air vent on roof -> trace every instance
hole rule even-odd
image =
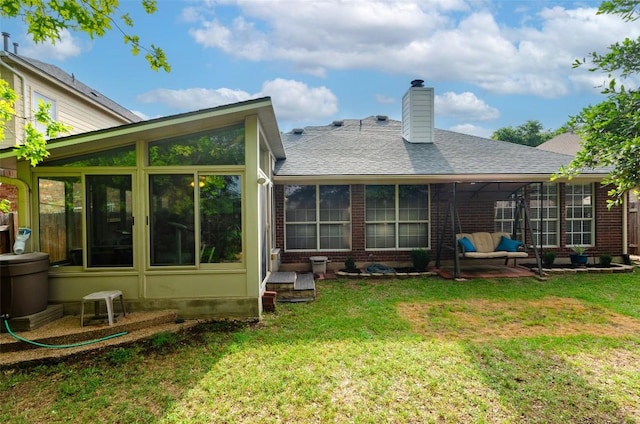
[[[344,122],[341,120],[336,120],[332,122],[333,126],[338,127],[339,127],[343,126]]]
[[[377,121],[386,121],[388,120],[388,116],[384,115],[377,115],[376,117]]]
[[[96,92],[92,91],[91,90],[91,94],[96,97],[100,97],[99,96]]]
[[[302,134],[304,131],[304,129],[302,128],[294,128],[293,130],[292,128],[292,133],[298,135]]]

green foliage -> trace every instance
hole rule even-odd
[[[418,271],[426,271],[431,258],[428,252],[424,249],[413,249],[411,252],[412,263],[414,268]]]
[[[346,271],[354,271],[357,269],[356,266],[354,259],[350,256],[348,256],[344,262]]]
[[[583,246],[575,245],[571,247],[571,248],[574,253],[578,255],[582,255],[586,253],[587,248]]]
[[[613,168],[602,183],[610,185],[608,207],[621,204],[627,191],[636,190],[640,185],[640,115],[640,93],[637,88],[629,89],[618,83],[612,74],[617,73],[623,78],[632,77],[640,71],[640,38],[628,39],[610,45],[608,53],[604,54],[592,52],[587,59],[577,60],[574,64],[575,68],[589,63],[593,65],[589,70],[593,72],[599,71],[607,74],[608,83],[604,84],[602,92],[608,98],[601,103],[584,108],[579,114],[571,119],[569,124],[582,138],[582,149],[570,164],[560,169],[553,179],[564,175],[570,179],[584,170],[599,167],[609,167]],[[635,21],[640,17],[638,9],[640,0],[613,0],[603,2],[599,10],[599,14],[618,14],[625,21]]]
[[[139,347],[119,347],[107,351],[105,355],[105,359],[110,363],[114,365],[118,365],[127,363],[131,361],[137,357],[140,351]]]
[[[525,123],[515,128],[511,127],[511,126],[500,128],[493,133],[491,137],[493,139],[534,147],[539,145],[552,138],[553,137],[566,131],[564,127],[554,131],[549,130],[545,131],[541,123],[536,120],[530,120]]]
[[[552,266],[554,262],[556,257],[556,253],[552,251],[545,251],[543,254],[543,262],[546,267],[548,267]]]
[[[50,111],[51,105],[40,100],[35,115],[35,121],[45,128],[45,134],[38,130],[34,124],[30,122],[25,123],[25,140],[23,144],[16,144],[15,149],[18,158],[28,160],[33,167],[50,155],[46,147],[46,138],[54,138],[63,133],[70,131],[71,127],[56,121],[51,117]]]
[[[14,104],[17,99],[17,93],[11,88],[6,80],[0,78],[0,141],[5,138],[5,133],[6,123],[12,119],[15,114]]]
[[[134,28],[134,22],[129,13],[123,13],[119,15],[120,0],[15,0],[1,2],[0,16],[20,19],[26,24],[28,33],[36,43],[50,42],[54,44],[61,40],[61,35],[64,30],[86,33],[91,39],[103,37],[106,33],[114,29],[122,33],[124,44],[129,45],[134,56],[143,50],[148,53],[144,56],[152,69],[170,72],[170,66],[162,49],[152,45],[148,48],[141,44],[139,36],[125,32],[123,28]],[[150,15],[157,11],[157,0],[142,0],[141,4],[144,12]]]
[[[0,199],[0,213],[10,213],[11,211],[11,202],[7,199]]]
[[[166,331],[154,335],[151,340],[152,346],[157,349],[162,349],[176,345],[178,342],[178,338],[176,334],[168,331]]]
[[[601,266],[607,267],[611,265],[612,261],[612,256],[608,254],[603,254],[599,256],[599,262]]]

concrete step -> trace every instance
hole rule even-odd
[[[277,291],[277,301],[282,302],[293,302],[314,301],[316,294],[314,277],[312,273],[304,273],[300,274],[293,272],[278,272],[272,273],[267,282],[267,290],[273,291]]]

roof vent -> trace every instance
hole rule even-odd
[[[343,126],[344,122],[341,120],[337,120],[333,121],[332,125],[336,127],[340,127]]]
[[[424,87],[424,80],[417,79],[412,81],[411,82],[411,87]]]
[[[302,128],[295,128],[290,131],[294,134],[299,135],[303,133],[304,131],[304,129]]]
[[[376,117],[377,121],[386,121],[388,120],[388,116],[384,115],[377,115]]]

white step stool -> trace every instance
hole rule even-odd
[[[113,299],[119,296],[122,309],[123,316],[126,316],[126,311],[121,290],[111,290],[109,291],[102,291],[89,294],[83,297],[81,307],[81,326],[84,326],[84,306],[86,301],[94,301],[94,315],[97,316],[99,308],[99,303],[102,299],[105,302],[106,306],[109,325],[114,325],[114,320]]]

